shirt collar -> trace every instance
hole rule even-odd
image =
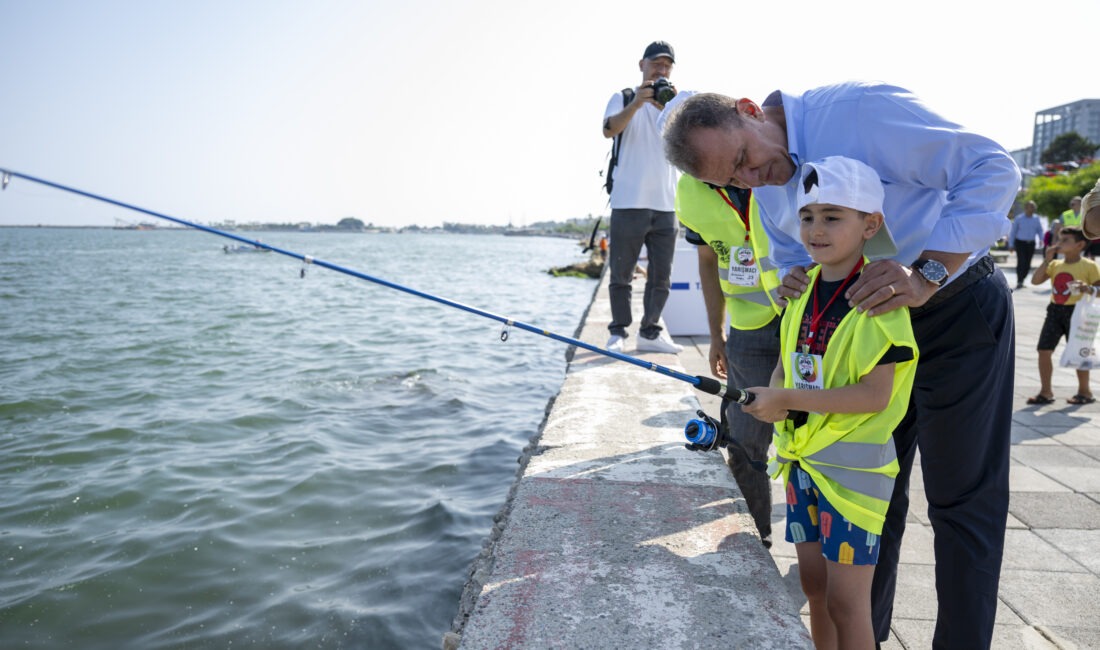
[[[802,117],[802,102],[801,97],[789,94],[779,90],[774,90],[765,100],[762,107],[781,106],[784,112],[786,127],[788,152],[797,168],[801,166],[802,162],[800,153],[801,149],[799,125]],[[795,179],[799,175],[796,170]]]

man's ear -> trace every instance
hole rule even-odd
[[[864,239],[869,240],[881,229],[884,223],[884,215],[880,212],[874,212],[872,213],[868,213],[865,219]]]
[[[754,102],[746,98],[737,99],[736,105],[739,113],[744,116],[762,121],[765,120],[764,114],[761,108]]]

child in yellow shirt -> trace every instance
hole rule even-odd
[[[1053,352],[1062,337],[1068,338],[1074,308],[1084,292],[1097,292],[1096,286],[1100,285],[1100,269],[1094,261],[1082,256],[1089,243],[1080,228],[1062,228],[1056,244],[1047,247],[1044,253],[1044,260],[1032,276],[1032,284],[1038,285],[1050,279],[1052,283],[1051,299],[1041,331],[1037,347],[1039,372],[1041,384],[1039,393],[1026,401],[1029,405],[1046,405],[1054,402],[1052,386],[1053,362]],[[1071,404],[1087,404],[1095,402],[1089,383],[1089,370],[1077,370],[1078,384],[1077,394],[1066,401]],[[1054,259],[1059,252],[1064,256],[1064,260]]]

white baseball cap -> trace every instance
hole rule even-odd
[[[877,212],[884,215],[883,226],[864,246],[864,255],[870,260],[893,258],[898,254],[897,246],[887,225],[883,208],[885,195],[882,183],[874,169],[857,160],[841,156],[832,156],[802,165],[799,185],[797,189],[799,209],[810,204],[831,204],[867,213]]]

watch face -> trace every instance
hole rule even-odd
[[[918,268],[922,276],[932,283],[942,285],[946,279],[948,275],[946,268],[942,263],[934,260],[924,260]]]

